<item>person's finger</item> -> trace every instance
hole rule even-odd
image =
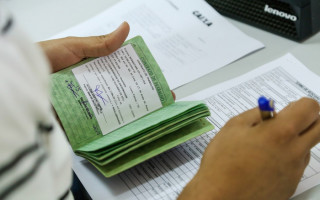
[[[305,167],[307,167],[310,161],[311,156],[310,149],[306,154],[304,161]]]
[[[99,57],[109,55],[120,47],[126,39],[129,33],[130,28],[128,23],[127,22],[123,22],[116,30],[111,33],[106,35],[98,36],[84,37],[74,38],[74,40],[78,40],[73,42],[75,51],[77,51],[76,54],[80,57],[84,58],[91,57]]]
[[[276,119],[273,123],[275,127],[281,127],[283,131],[287,134],[299,135],[304,131],[318,119],[319,107],[318,103],[314,100],[309,98],[303,98],[298,101],[292,103],[277,114]]]
[[[320,118],[318,118],[318,120],[304,132],[303,133],[299,138],[299,143],[301,144],[305,144],[304,148],[305,147],[308,150],[315,146],[316,145],[320,142]]]
[[[176,96],[174,92],[171,90],[172,95],[174,100],[176,100]]]
[[[261,122],[262,120],[260,113],[259,108],[254,108],[244,112],[236,117],[236,119],[240,121],[240,123],[250,126],[253,126]]]

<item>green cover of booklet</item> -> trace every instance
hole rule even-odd
[[[60,119],[73,150],[76,154],[85,158],[95,166],[104,176],[109,177],[119,173],[190,139],[200,135],[214,128],[204,117],[211,115],[206,105],[201,101],[179,102],[174,102],[170,89],[158,65],[141,37],[138,36],[125,42],[122,47],[108,56],[86,60],[51,75],[52,83],[52,103]]]

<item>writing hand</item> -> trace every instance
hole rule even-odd
[[[130,29],[128,23],[124,22],[113,32],[109,34],[100,36],[82,37],[69,37],[39,42],[40,47],[43,49],[51,64],[53,72],[55,72],[65,68],[78,62],[85,58],[90,57],[99,57],[108,55],[118,49],[123,43],[126,39],[128,35]]]
[[[320,139],[320,130],[319,107],[317,102],[308,98],[304,98],[296,102],[292,103],[280,112],[274,118],[264,121],[261,120],[260,114],[257,108],[246,112],[230,120],[213,139],[208,146],[203,156],[201,165],[198,172],[181,194],[180,199],[241,199],[278,200],[289,199],[293,194],[310,159],[310,149],[318,143]]]

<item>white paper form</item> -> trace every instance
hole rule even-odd
[[[61,33],[52,38],[56,38],[68,36],[88,36],[106,34],[112,31],[124,21],[127,21],[130,25],[131,30],[128,38],[138,35],[143,37],[163,72],[168,82],[169,86],[173,89],[196,79],[228,64],[254,51],[263,47],[262,43],[246,35],[231,24],[219,14],[209,5],[204,1],[186,0],[124,0],[93,18]]]
[[[87,98],[89,103],[93,109],[94,114],[98,122],[103,135],[104,135],[137,119],[162,107],[162,104],[160,98],[155,98],[158,94],[153,83],[142,62],[131,44],[127,44],[108,56],[101,57],[93,60],[71,70],[72,71]]]
[[[182,190],[188,181],[189,182],[198,169],[203,152],[206,146],[228,119],[244,111],[257,106],[257,98],[262,94],[275,99],[277,112],[290,102],[298,99],[304,96],[308,96],[319,100],[320,90],[320,78],[311,72],[290,54],[239,77],[220,84],[184,99],[185,100],[205,100],[210,108],[212,114],[208,119],[216,126],[215,130],[189,141],[120,174],[110,179],[105,179],[92,167],[85,161],[79,162],[78,160],[74,169],[90,194],[95,199],[102,199],[107,197],[111,199],[175,199]],[[310,163],[306,169],[294,196],[303,192],[320,183],[320,145],[317,145],[312,151]],[[117,189],[114,189],[114,184],[117,184]],[[90,183],[86,182],[90,179]]]

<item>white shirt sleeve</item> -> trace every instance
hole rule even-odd
[[[72,180],[71,159],[68,145],[64,134],[54,117],[49,99],[49,65],[43,54],[36,46],[31,44],[24,34],[19,30],[16,23],[6,10],[0,8],[0,199],[72,199],[72,194],[69,192]]]

